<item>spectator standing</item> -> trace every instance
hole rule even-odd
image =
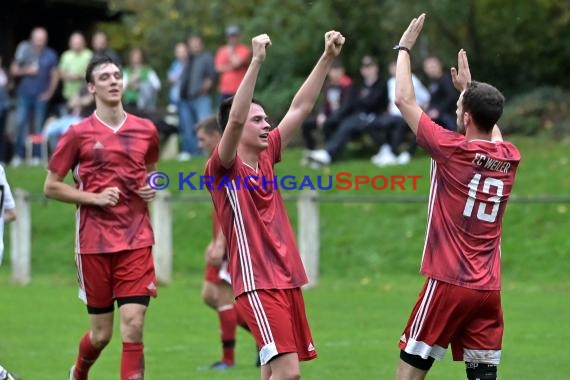
[[[200,155],[201,153],[197,141],[195,127],[196,124],[211,115],[212,109],[210,93],[215,77],[214,60],[212,54],[204,49],[202,38],[198,35],[191,35],[188,39],[188,44],[190,53],[182,74],[180,94],[179,110],[180,128],[182,136],[181,152],[178,157],[179,161],[187,161],[191,159],[193,155]]]
[[[125,68],[123,73],[124,99],[125,106],[129,108],[135,108],[139,110],[152,111],[156,110],[158,92],[161,87],[161,82],[155,70],[145,63],[144,55],[142,49],[138,48],[133,48],[130,53],[129,58],[129,65]]]
[[[118,53],[113,49],[108,46],[109,43],[107,34],[102,30],[98,30],[93,34],[91,44],[94,56],[106,56],[110,57],[113,61],[119,63],[117,64],[122,65],[122,61]]]
[[[180,98],[180,89],[182,77],[183,70],[186,63],[188,59],[188,46],[183,42],[178,42],[175,46],[175,60],[171,64],[168,70],[168,79],[170,84],[169,101],[170,105],[178,105]]]
[[[48,103],[52,98],[57,88],[59,80],[58,67],[58,56],[54,50],[47,46],[48,34],[44,28],[38,27],[32,31],[30,40],[21,42],[17,48],[14,60],[10,68],[11,75],[20,80],[17,87],[16,116],[16,133],[15,154],[11,162],[12,166],[17,167],[22,163],[25,156],[25,142],[28,131],[28,126],[30,122],[29,115],[33,110],[33,127],[32,131],[35,135],[40,133],[47,114]],[[40,165],[40,150],[34,148],[32,165]]]
[[[216,70],[219,76],[219,101],[220,103],[227,98],[234,95],[247,70],[251,56],[251,49],[246,45],[240,42],[241,33],[239,27],[235,25],[231,25],[227,27],[225,32],[227,40],[226,45],[220,47],[217,51],[215,58],[215,64]]]
[[[84,84],[85,71],[93,55],[92,51],[86,47],[85,37],[79,32],[75,32],[70,36],[69,43],[69,50],[67,50],[62,54],[59,65],[60,77],[63,83],[63,96],[66,102],[79,95],[80,90]]]

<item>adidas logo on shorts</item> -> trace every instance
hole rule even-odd
[[[308,350],[309,352],[314,351],[315,351],[315,349],[311,341],[308,346]]]

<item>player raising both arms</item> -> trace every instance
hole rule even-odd
[[[98,56],[91,61],[86,70],[86,79],[89,92],[95,96],[96,109],[93,114],[71,127],[62,137],[48,165],[49,172],[44,185],[46,197],[77,205],[76,260],[81,299],[85,302],[90,319],[91,329],[81,338],[77,359],[70,372],[70,379],[83,380],[88,378],[88,371],[110,340],[113,332],[114,302],[118,305],[122,343],[121,380],[144,379],[143,325],[145,315],[151,296],[156,296],[156,283],[152,253],[154,238],[149,216],[148,203],[154,199],[156,193],[147,183],[148,172],[155,171],[158,158],[158,132],[152,122],[126,113],[121,102],[123,87],[123,74],[118,64],[108,57]],[[71,169],[77,188],[68,185],[63,181]]]
[[[425,15],[414,18],[400,39],[396,75],[396,104],[411,129],[417,136],[417,143],[432,156],[431,181],[428,209],[428,223],[420,272],[427,278],[400,341],[400,363],[397,373],[397,380],[423,380],[436,359],[442,359],[450,343],[454,360],[465,362],[467,379],[493,380],[497,378],[497,367],[500,361],[503,331],[503,321],[500,292],[501,280],[500,261],[501,226],[508,199],[511,194],[517,168],[521,158],[519,151],[513,144],[504,141],[496,124],[503,112],[504,97],[494,86],[471,80],[466,54],[462,49],[458,55],[458,69],[452,69],[453,81],[460,94],[457,104],[457,116],[458,132],[449,131],[434,123],[416,103],[410,68],[411,50],[423,26]]]
[[[263,106],[252,98],[258,74],[266,56],[266,48],[272,44],[266,33],[252,39],[253,58],[235,96],[223,102],[219,112],[219,124],[224,129],[222,137],[206,166],[206,175],[214,177],[213,185],[209,190],[229,248],[229,270],[239,312],[245,319],[260,348],[261,378],[267,380],[299,379],[300,375],[299,360],[312,360],[317,356],[306,316],[301,286],[308,282],[281,195],[276,187],[262,179],[274,179],[274,165],[281,160],[281,150],[302,124],[313,108],[327,74],[334,60],[340,53],[345,38],[339,32],[332,31],[325,33],[325,49],[313,70],[295,96],[287,113],[277,127],[271,131]],[[248,186],[236,188],[235,181],[248,176],[252,179]],[[221,186],[228,179],[233,182],[233,186]]]

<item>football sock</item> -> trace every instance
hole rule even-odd
[[[237,324],[237,315],[234,306],[230,304],[231,305],[224,305],[218,308],[218,313],[220,324],[220,329],[223,352],[223,356],[222,361],[229,365],[233,365],[235,358],[235,340]]]
[[[143,343],[131,343],[123,342],[123,345],[121,361],[121,380],[142,380],[144,377],[144,347]]]
[[[238,309],[234,309],[236,313],[237,324],[244,329],[249,332],[250,332],[250,330],[245,320],[246,319],[243,319],[241,315],[237,310]]]
[[[86,380],[90,368],[94,363],[99,356],[103,348],[97,348],[92,345],[90,337],[90,332],[87,332],[82,338],[79,345],[79,352],[78,356],[76,360],[75,367],[74,376],[76,380]]]

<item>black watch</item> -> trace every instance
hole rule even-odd
[[[404,46],[398,45],[400,44],[398,44],[393,47],[394,50],[403,50],[407,52],[407,53],[411,55],[410,49]]]

